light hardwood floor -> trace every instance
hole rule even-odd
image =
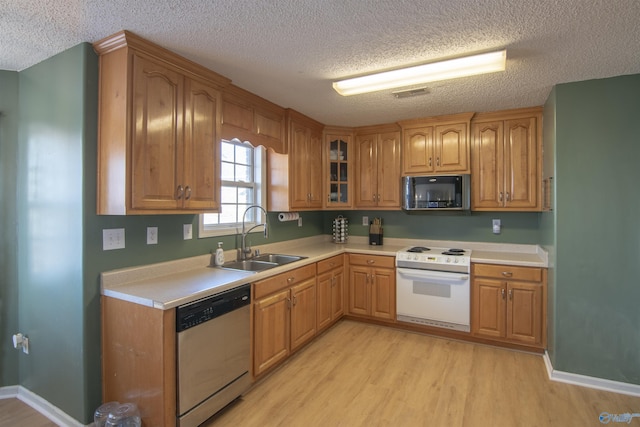
[[[0,399],[0,427],[55,427],[58,425],[48,420],[45,416],[44,416],[28,405],[16,398],[12,398],[8,399]]]
[[[603,411],[611,414],[640,413],[640,398],[601,391],[549,381],[541,356],[486,346],[431,337],[358,322],[342,321],[304,348],[281,367],[258,383],[243,397],[204,424],[203,427],[236,426],[396,426],[463,427],[563,426],[603,426],[598,417]],[[56,425],[17,399],[0,399],[0,426],[51,427]],[[633,418],[630,424],[608,423],[612,425],[640,426],[640,418]]]
[[[601,426],[599,415],[604,412],[615,414],[640,413],[640,398],[601,391],[549,381],[542,356],[475,344],[437,338],[351,321],[342,321],[295,355],[281,367],[257,384],[243,397],[205,423],[205,427],[232,426],[466,426]],[[634,418],[630,425],[640,425],[640,418]]]

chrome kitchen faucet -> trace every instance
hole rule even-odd
[[[251,248],[246,246],[246,235],[252,230],[260,226],[264,226],[264,239],[268,238],[268,230],[267,211],[259,205],[251,205],[243,212],[242,229],[241,247],[240,254],[240,259],[243,260],[250,258],[249,254],[251,254]],[[257,224],[245,231],[245,218],[248,211],[253,208],[261,209],[265,215],[265,222],[261,224]]]

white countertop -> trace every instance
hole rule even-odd
[[[474,263],[502,264],[532,267],[547,267],[546,254],[535,253],[517,252],[487,251],[485,250],[473,250],[471,260]]]
[[[314,237],[256,247],[264,253],[280,253],[307,257],[306,259],[260,272],[237,271],[210,267],[211,255],[206,255],[144,266],[109,271],[101,274],[101,290],[103,295],[120,299],[160,309],[170,309],[244,284],[253,282],[336,255],[346,252],[393,256],[400,250],[411,245],[428,245],[442,247],[460,247],[472,249],[471,262],[542,267],[547,267],[546,252],[536,245],[500,245],[471,242],[459,242],[400,239],[389,238],[384,240],[384,245],[378,246],[369,245],[366,237],[351,237],[347,244],[335,244],[329,241],[326,235]],[[224,253],[228,261],[233,259],[235,251],[229,251]]]

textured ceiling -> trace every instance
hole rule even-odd
[[[411,118],[470,111],[488,111],[544,104],[553,84],[640,72],[640,0],[431,0],[181,0],[0,0],[0,70],[22,70],[81,42],[94,42],[121,30],[126,29],[191,59],[231,79],[237,85],[284,107],[291,107],[325,124],[355,126],[390,122]],[[507,48],[507,68],[505,72],[429,84],[427,95],[402,99],[395,99],[389,91],[345,97],[338,95],[331,87],[332,80],[370,72],[499,48]]]

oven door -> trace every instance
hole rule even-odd
[[[437,327],[469,332],[470,328],[470,275],[465,273],[454,273],[415,269],[397,268],[397,320]]]

